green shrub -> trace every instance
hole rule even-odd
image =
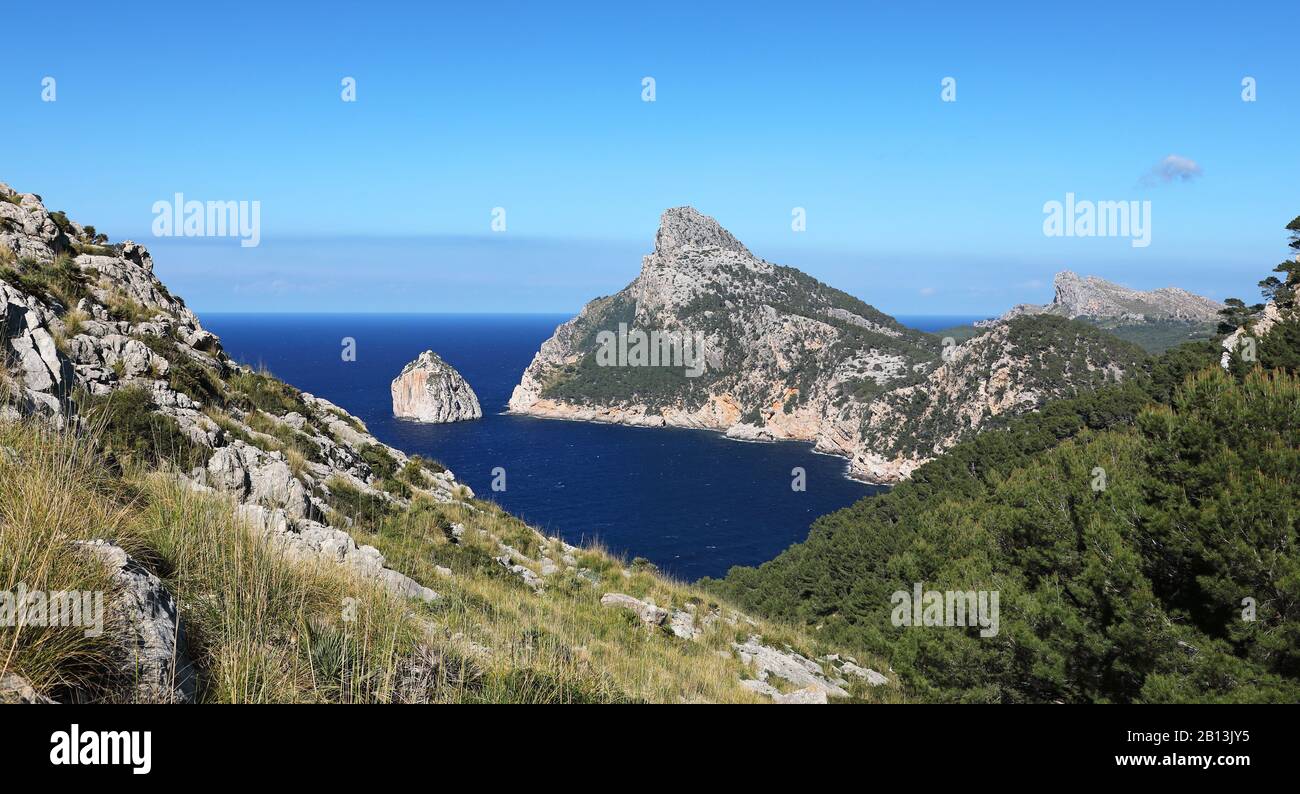
[[[208,456],[207,448],[197,444],[182,432],[178,423],[170,417],[157,413],[149,393],[139,386],[130,386],[105,395],[93,396],[86,394],[79,395],[76,401],[81,409],[81,415],[91,427],[100,429],[99,438],[102,450],[111,459],[121,464],[129,462],[156,468],[165,462],[172,462],[184,472],[203,464]]]
[[[0,265],[0,278],[29,294],[56,301],[66,308],[71,308],[89,294],[86,276],[69,256],[61,254],[51,262],[45,263],[28,258],[16,261],[10,260],[10,265]]]
[[[375,476],[381,479],[393,478],[397,472],[397,462],[385,447],[375,444],[368,444],[360,449],[360,457],[371,469]]]
[[[73,241],[70,246],[79,254],[100,256],[115,257],[119,255],[121,251],[120,245],[104,245],[79,241]]]
[[[150,350],[166,359],[169,365],[167,376],[169,386],[174,390],[181,393],[202,404],[223,407],[228,403],[225,390],[218,375],[208,367],[186,354],[173,339],[146,334],[139,337]]]
[[[106,302],[108,313],[111,319],[118,321],[124,321],[134,325],[151,319],[158,314],[158,310],[147,307],[117,290],[112,290]]]
[[[248,371],[236,373],[227,380],[231,401],[245,410],[259,409],[276,416],[282,416],[294,411],[306,417],[310,413],[298,390],[280,381],[266,371]]]
[[[356,525],[374,531],[383,519],[394,513],[394,508],[388,500],[380,496],[364,492],[341,478],[336,476],[326,484],[330,492],[326,502],[337,512],[353,520]]]
[[[66,234],[70,234],[72,230],[71,222],[63,211],[54,211],[49,213],[50,217],[62,233]]]
[[[410,498],[412,494],[411,488],[408,484],[402,481],[391,477],[387,477],[377,481],[376,486],[380,489],[399,497],[404,498]]]

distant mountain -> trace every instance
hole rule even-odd
[[[1003,320],[1027,314],[1052,314],[1069,318],[1107,319],[1131,322],[1166,320],[1211,323],[1216,321],[1223,304],[1180,288],[1169,287],[1148,291],[1130,289],[1094,276],[1082,277],[1070,271],[1056,273],[1054,281],[1055,293],[1052,303],[1042,306],[1027,304],[1018,305],[1002,316]]]
[[[1025,318],[998,324],[997,332],[945,347],[940,337],[912,330],[875,308],[800,271],[761,260],[711,218],[688,206],[664,211],[653,252],[644,258],[640,275],[616,295],[595,299],[544,343],[510,398],[510,410],[538,416],[642,425],[711,428],[741,440],[799,439],[815,443],[819,450],[849,457],[853,475],[881,483],[897,481],[995,416],[1030,411],[1046,400],[1122,379],[1142,362],[1142,352],[1083,324],[1055,318]],[[635,350],[653,345],[656,338],[694,354],[667,363],[636,360]]]

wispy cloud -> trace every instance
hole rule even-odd
[[[1152,186],[1172,183],[1176,181],[1187,182],[1199,177],[1204,173],[1202,167],[1192,159],[1173,154],[1166,157],[1154,166],[1142,177],[1141,182],[1142,186]]]

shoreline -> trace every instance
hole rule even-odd
[[[666,421],[656,424],[626,421],[621,419],[591,418],[567,415],[557,413],[512,409],[508,407],[497,415],[521,417],[536,419],[619,426],[645,430],[670,429],[705,432],[716,435],[730,442],[763,445],[786,443],[805,444],[813,454],[841,459],[844,463],[843,478],[866,486],[882,488],[891,488],[904,480],[896,482],[875,480],[855,475],[852,466],[852,460],[847,456],[819,449],[815,441],[795,438],[775,438],[768,440],[739,438],[728,436],[726,430],[707,426],[673,424]]]

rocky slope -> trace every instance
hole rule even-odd
[[[1,569],[33,582],[50,572],[7,554],[79,543],[96,552],[115,583],[116,658],[124,665],[108,677],[139,685],[111,696],[165,702],[215,698],[332,699],[339,693],[314,681],[281,680],[276,690],[217,688],[224,649],[213,645],[223,621],[250,608],[260,615],[236,634],[264,630],[251,651],[260,665],[306,668],[328,659],[340,602],[323,597],[341,576],[361,601],[379,596],[400,606],[399,625],[380,632],[391,641],[413,634],[418,644],[391,658],[357,660],[382,666],[366,678],[370,698],[401,700],[695,700],[813,702],[896,689],[880,674],[799,634],[768,626],[645,568],[544,535],[474,495],[445,468],[380,443],[346,410],[229,359],[219,341],[155,275],[148,250],[130,241],[112,245],[94,231],[45,208],[39,196],[0,185],[0,482],[15,486],[0,489],[0,538],[22,532],[35,541],[0,547]],[[260,602],[266,569],[251,564],[254,552],[219,548],[227,528],[209,514],[214,509],[305,578],[302,598],[320,599],[327,609],[302,626],[303,603]],[[0,628],[7,647],[19,649],[0,666],[0,701],[46,702],[49,691],[70,691],[58,667],[23,660],[49,657],[32,633],[11,638]],[[16,505],[38,491],[54,504],[89,506],[121,524],[145,525],[159,545],[143,548],[139,527],[115,533],[93,521],[78,521],[72,534]],[[157,574],[202,550],[203,559],[250,566],[251,583],[197,579],[194,571],[170,569],[190,596],[172,598]],[[190,660],[184,617],[199,621],[202,658]],[[408,372],[419,377],[436,359],[423,357]],[[138,560],[116,544],[119,536],[145,555]],[[126,505],[110,501],[113,490],[132,494]],[[68,460],[83,472],[69,477]]]
[[[96,243],[94,230],[47,210],[37,194],[20,194],[0,182],[0,353],[3,357],[0,418],[39,413],[61,423],[97,406],[106,415],[142,394],[184,450],[175,456],[195,465],[186,472],[194,487],[229,492],[240,502],[243,513],[298,556],[328,558],[365,572],[397,592],[432,599],[434,592],[389,569],[373,548],[356,544],[347,532],[349,507],[359,500],[398,504],[409,503],[410,491],[394,494],[384,489],[392,472],[409,463],[406,454],[377,442],[357,419],[326,400],[299,391],[231,360],[182,300],[172,295],[153,273],[153,261],[146,248],[130,241],[110,246]],[[419,491],[445,503],[469,492],[450,472],[428,472]]]
[[[422,353],[417,359],[406,365],[391,385],[394,416],[432,423],[443,423],[477,419],[483,416],[476,394],[461,375],[431,350]]]
[[[1005,322],[994,332],[945,349],[940,338],[905,328],[891,317],[792,268],[771,264],[755,256],[718,223],[687,206],[664,212],[653,252],[644,258],[640,276],[617,295],[595,299],[544,343],[511,396],[510,410],[535,416],[656,426],[666,425],[715,429],[742,440],[796,439],[814,442],[819,450],[849,457],[852,475],[879,482],[895,482],[976,429],[989,417],[1032,410],[1046,398],[1122,377],[1141,355],[1083,326],[1069,323]],[[602,334],[619,334],[622,328],[699,339],[705,368],[694,378],[681,367],[601,365]]]

